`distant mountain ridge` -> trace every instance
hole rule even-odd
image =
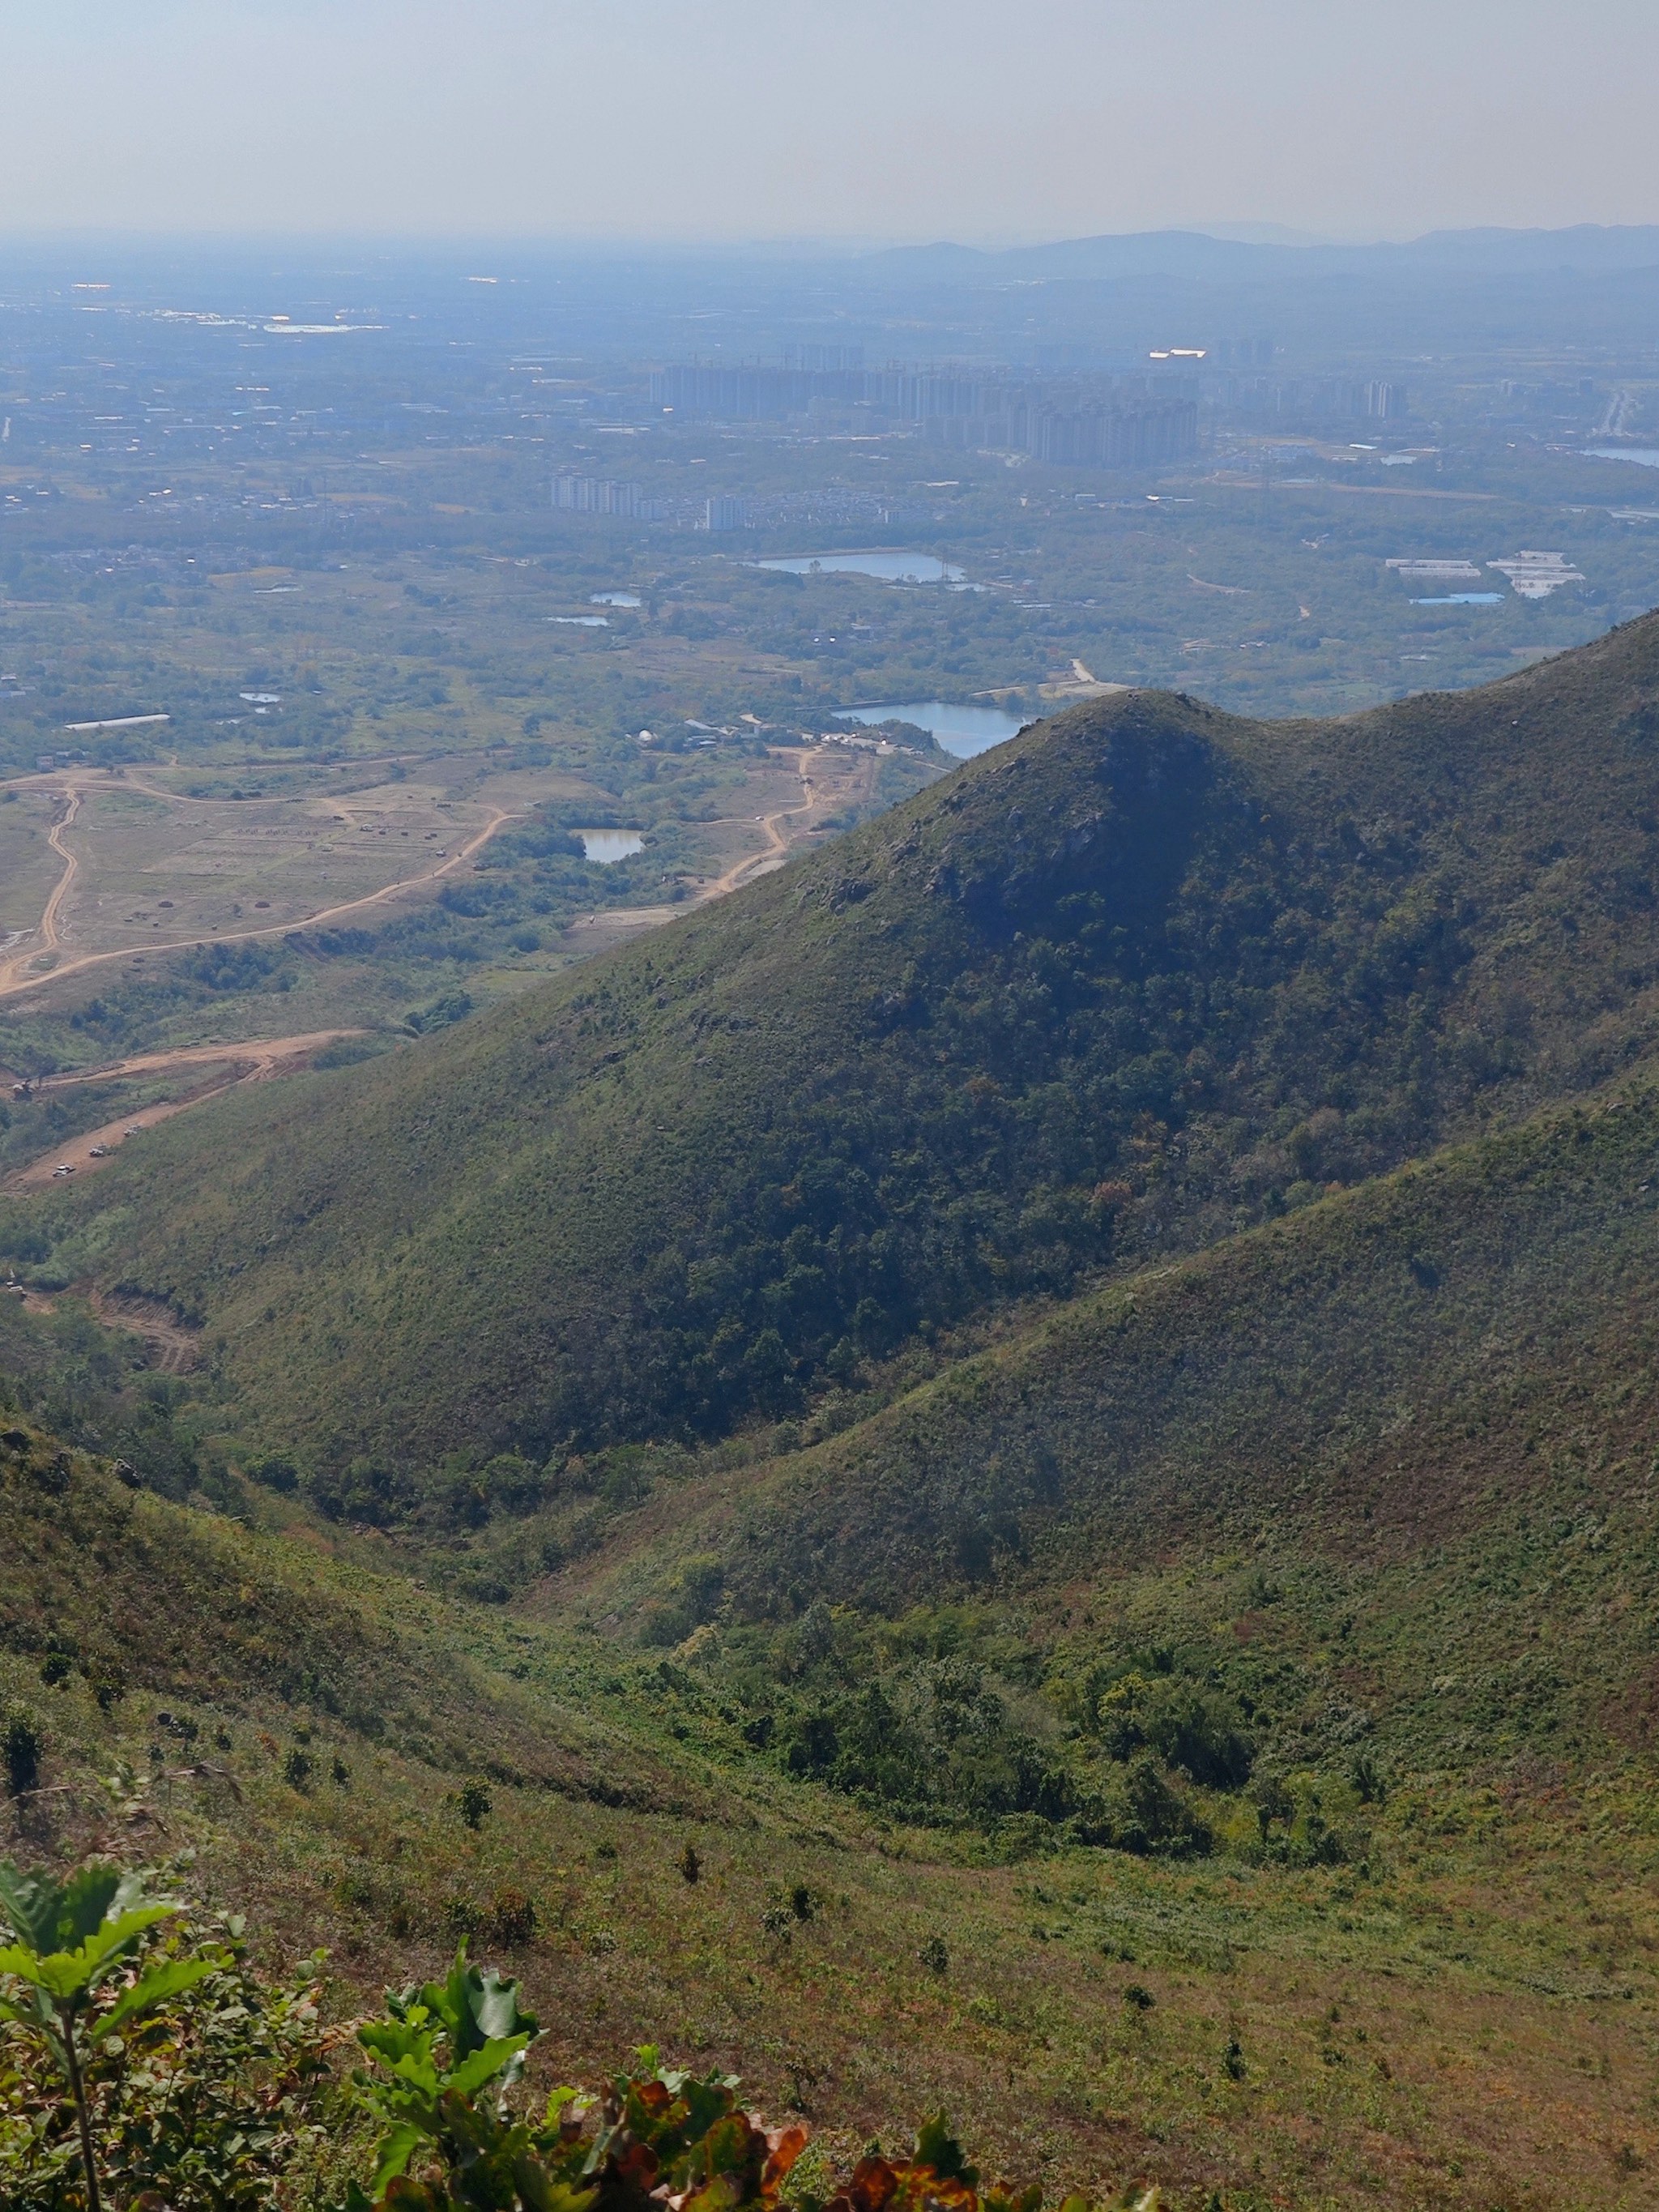
[[[1425,276],[1549,275],[1568,270],[1596,275],[1659,267],[1659,225],[1619,226],[1578,225],[1559,230],[1486,228],[1436,231],[1404,243],[1346,244],[1255,242],[1180,229],[1096,236],[990,252],[947,242],[887,250],[865,257],[859,265],[871,276],[895,281],[1109,280],[1161,276],[1214,281],[1329,276]]]

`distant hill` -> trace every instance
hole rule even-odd
[[[1659,267],[1659,225],[1602,226],[1586,224],[1558,229],[1492,228],[1431,232],[1406,244],[1364,249],[1380,257],[1392,256],[1400,265],[1436,265],[1497,272],[1575,270],[1593,273]]]
[[[1438,231],[1409,241],[1352,245],[1247,240],[1181,229],[1106,235],[989,252],[949,243],[890,249],[864,257],[860,269],[877,280],[961,282],[1054,279],[1188,278],[1211,282],[1336,276],[1419,276],[1553,275],[1565,270],[1595,274],[1659,268],[1659,226],[1577,226],[1558,230],[1488,228]]]
[[[633,1437],[714,1437],[758,1415],[783,1415],[895,1351],[1018,1302],[1212,1243],[1332,1186],[1359,1183],[1462,1133],[1599,1083],[1653,1035],[1659,933],[1659,620],[1651,617],[1481,692],[1426,696],[1332,723],[1249,724],[1177,696],[1132,694],[1075,708],[957,772],[902,809],[742,893],[443,1037],[371,1066],[237,1098],[159,1130],[83,1192],[46,1200],[64,1267],[163,1297],[204,1322],[216,1370],[258,1432],[336,1472],[362,1462],[338,1510],[383,1510],[459,1448],[545,1454]]]

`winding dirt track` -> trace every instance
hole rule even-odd
[[[173,1374],[186,1373],[201,1363],[200,1332],[180,1322],[164,1301],[139,1294],[105,1293],[82,1285],[75,1295],[84,1297],[99,1320],[106,1326],[139,1337],[144,1342],[148,1364],[155,1371]],[[19,1295],[24,1310],[51,1316],[57,1310],[58,1297],[23,1289]]]
[[[191,1328],[180,1322],[163,1300],[137,1294],[103,1293],[88,1289],[82,1291],[97,1318],[107,1327],[138,1336],[144,1344],[149,1365],[156,1371],[175,1375],[189,1372],[201,1363],[200,1328]]]
[[[821,802],[808,772],[813,756],[797,757],[796,765],[805,795],[804,803],[759,818],[769,843],[764,851],[745,857],[707,886],[701,897],[703,901],[724,896],[758,876],[782,866],[788,857],[791,846],[777,825],[802,815],[809,816]]]
[[[81,791],[77,788],[70,789],[64,812],[48,831],[48,844],[64,860],[64,868],[46,905],[38,933],[43,949],[56,949],[59,942],[57,926],[58,914],[79,870],[79,860],[63,842],[64,834],[77,819],[81,804]]]
[[[58,917],[79,868],[79,861],[62,842],[62,834],[77,817],[83,789],[120,788],[101,783],[90,787],[76,782],[69,785],[67,811],[49,833],[49,843],[64,859],[64,870],[50,896],[29,948],[0,964],[0,1000],[35,989],[88,968],[142,954],[250,941],[321,926],[386,902],[408,890],[437,880],[462,866],[510,820],[516,818],[517,810],[498,810],[483,828],[438,866],[363,896],[302,916],[245,930],[163,941],[151,939],[64,960],[45,972],[33,969],[43,952],[58,949]],[[190,805],[213,803],[191,800],[150,786],[137,786],[156,796]]]
[[[794,849],[778,825],[799,816],[808,816],[825,801],[811,781],[809,769],[814,756],[796,756],[794,763],[806,797],[800,805],[775,811],[766,817],[746,818],[762,827],[769,842],[763,850],[744,856],[718,878],[708,881],[697,894],[694,904],[701,905],[726,895],[781,866]],[[623,936],[660,927],[690,909],[686,906],[599,908],[569,925],[573,939],[579,933],[595,932],[594,950],[605,949]],[[867,794],[876,766],[872,758],[866,780]]]
[[[701,897],[705,901],[726,895],[761,873],[769,872],[782,864],[787,854],[787,842],[777,826],[781,821],[811,811],[814,802],[803,767],[800,776],[809,795],[803,805],[781,811],[758,819],[769,842],[763,851],[744,857],[706,887]]]
[[[357,1028],[325,1030],[278,1039],[217,1042],[139,1054],[94,1068],[66,1071],[38,1079],[33,1086],[38,1094],[92,1081],[106,1081],[170,1071],[182,1066],[236,1063],[251,1077],[269,1073],[275,1065],[304,1056],[340,1039],[364,1033]]]
[[[38,1094],[89,1082],[120,1080],[198,1068],[223,1072],[180,1096],[129,1110],[108,1124],[83,1133],[9,1176],[1,1188],[21,1190],[50,1184],[58,1168],[70,1166],[79,1176],[96,1171],[129,1137],[237,1086],[293,1073],[326,1045],[364,1032],[349,1027],[274,1039],[204,1044],[134,1055],[114,1063],[52,1075],[34,1084]],[[16,995],[89,966],[142,953],[246,940],[321,925],[386,902],[407,889],[442,878],[469,860],[515,814],[501,810],[441,866],[307,917],[208,939],[185,939],[161,946],[151,941],[78,957],[46,972],[28,972],[30,963],[60,944],[57,921],[81,865],[62,838],[79,816],[83,785],[69,784],[64,811],[47,835],[65,866],[48,899],[30,950],[0,965],[0,997]],[[781,824],[811,813],[823,802],[809,774],[812,755],[794,759],[804,795],[802,803],[759,818],[769,842],[765,849],[738,861],[702,891],[699,903],[726,895],[784,863],[791,848]],[[671,917],[672,909],[649,908],[609,913],[605,921],[653,927]],[[126,787],[187,804],[178,795],[129,777]],[[188,1346],[168,1340],[170,1357],[185,1362]],[[160,1341],[165,1332],[148,1316],[143,1326]],[[136,1326],[131,1315],[104,1315],[118,1325]]]
[[[48,842],[65,864],[27,948],[0,962],[0,1000],[43,988],[86,969],[139,955],[256,940],[328,924],[392,900],[404,892],[439,880],[465,865],[520,810],[501,810],[441,864],[362,896],[305,915],[248,929],[161,942],[152,939],[69,958],[43,971],[33,965],[44,954],[61,949],[58,918],[80,869],[80,861],[63,842],[63,834],[76,821],[85,792],[125,788],[179,805],[240,806],[242,802],[195,799],[150,783],[130,769],[118,786],[104,780],[41,776],[14,779],[16,787],[64,790],[66,808],[48,834]],[[809,773],[812,755],[795,760],[805,796],[802,804],[758,818],[768,842],[765,849],[739,860],[700,892],[698,903],[726,895],[785,863],[791,847],[780,824],[811,813],[822,803]],[[666,913],[641,908],[636,927],[670,918]]]

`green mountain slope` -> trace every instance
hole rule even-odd
[[[775,1611],[778,1589],[891,1612],[940,1585],[1054,1580],[1106,1559],[1125,1565],[1200,1545],[1250,1544],[1276,1528],[1372,1555],[1430,1546],[1456,1528],[1482,1526],[1499,1494],[1572,1501],[1580,1463],[1596,1462],[1598,1490],[1615,1496],[1647,1481],[1659,1434],[1659,1080],[1650,1064],[1604,1094],[1461,1146],[1086,1297],[791,1462],[771,1489],[751,1482],[737,1508],[728,1583],[743,1613]]]
[[[499,1629],[410,1589],[401,1578],[337,1564],[313,1541],[251,1530],[217,1513],[185,1509],[116,1476],[100,1459],[65,1447],[33,1417],[7,1406],[0,1384],[0,1660],[12,1662],[49,1734],[80,1741],[118,1728],[131,1698],[248,1716],[301,1714],[331,1746],[374,1747],[453,1778],[487,1770],[513,1773],[526,1787],[614,1799],[679,1794],[647,1757],[617,1743],[569,1711],[555,1711],[520,1684],[521,1655]]]
[[[336,1478],[356,1461],[353,1511],[388,1511],[455,1450],[548,1452],[634,1436],[714,1436],[759,1413],[780,1416],[895,1347],[1021,1297],[1069,1293],[1092,1273],[1205,1245],[1339,1183],[1361,1182],[1461,1131],[1598,1080],[1648,1036],[1659,952],[1659,617],[1482,692],[1425,698],[1332,724],[1248,725],[1181,698],[1134,694],[1057,717],[825,852],[509,1008],[380,1064],[230,1102],[157,1132],[86,1193],[53,1199],[62,1263],[126,1281],[205,1320],[216,1366],[258,1431]]]
[[[1502,1793],[1506,1830],[1585,1794],[1633,1864],[1650,1855],[1652,1754],[1659,1723],[1659,1540],[1654,1483],[1659,1467],[1659,1073],[1650,1065],[1587,1105],[1559,1109],[1072,1304],[846,1431],[768,1465],[661,1482],[649,1502],[584,1543],[536,1602],[549,1619],[583,1618],[622,1643],[681,1645],[673,1672],[688,1698],[731,1702],[761,1762],[945,1826],[1077,1834],[1133,1850],[1296,1855],[1344,1832],[1357,1860],[1376,1805],[1391,1793]]]

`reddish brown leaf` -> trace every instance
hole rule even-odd
[[[805,2148],[807,2141],[807,2131],[802,2125],[795,2124],[770,2133],[766,2136],[768,2156],[762,2177],[761,2185],[763,2196],[769,2203],[772,2201]]]
[[[878,2157],[862,2158],[854,2168],[847,2192],[856,2212],[883,2212],[897,2187],[897,2175],[885,2160]]]

